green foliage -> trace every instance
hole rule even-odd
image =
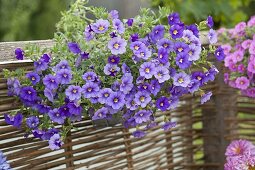
[[[232,27],[239,22],[249,19],[250,16],[254,14],[255,1],[251,0],[196,0],[152,0],[152,6],[156,7],[159,6],[164,6],[169,8],[174,11],[179,12],[181,16],[181,18],[186,24],[190,24],[202,20],[206,19],[209,14],[214,17],[216,27],[222,27],[220,26],[228,27]]]
[[[0,41],[28,40],[39,39],[47,39],[52,38],[55,31],[55,24],[60,18],[60,11],[65,10],[70,2],[70,0],[0,0]]]

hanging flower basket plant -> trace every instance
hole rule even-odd
[[[186,25],[182,22],[178,13],[171,13],[165,8],[160,8],[158,15],[148,9],[142,9],[141,14],[133,18],[121,20],[116,10],[108,12],[103,8],[79,6],[81,7],[72,14],[77,19],[73,20],[70,16],[65,16],[66,25],[62,23],[63,29],[69,31],[55,34],[55,46],[50,49],[40,49],[31,45],[23,50],[19,48],[15,51],[17,59],[21,60],[25,58],[33,60],[34,70],[27,72],[21,69],[14,71],[5,70],[5,75],[8,79],[9,95],[14,97],[23,104],[18,111],[5,115],[6,122],[17,127],[26,129],[26,135],[32,135],[43,140],[48,140],[50,149],[59,149],[63,143],[65,136],[73,128],[73,122],[80,121],[84,118],[89,118],[93,120],[110,120],[117,117],[121,119],[126,128],[137,127],[133,134],[137,138],[145,136],[147,130],[159,124],[165,131],[177,125],[166,116],[155,121],[157,111],[165,112],[177,107],[180,97],[189,94],[200,95],[202,104],[211,98],[212,92],[204,92],[201,88],[214,79],[218,71],[208,59],[208,55],[216,53],[218,59],[222,59],[222,53],[218,54],[219,49],[214,46],[217,40],[215,32],[212,28],[213,22],[211,17],[197,25]],[[199,38],[200,30],[210,30],[208,36],[211,43],[208,49],[203,48]],[[86,18],[85,12],[95,15],[95,21]],[[86,23],[83,34],[79,29],[82,23]],[[77,30],[70,27],[77,24]]]
[[[241,90],[242,94],[254,98],[255,96],[255,80],[254,76],[255,70],[255,17],[253,16],[247,23],[243,22],[236,25],[235,28],[227,30],[225,29],[221,29],[218,31],[220,39],[220,43],[223,44],[221,50],[223,50],[226,56],[224,60],[225,71],[224,78],[225,83],[234,88]]]

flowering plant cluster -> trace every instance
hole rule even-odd
[[[217,37],[213,28],[213,21],[211,17],[197,25],[186,25],[182,22],[178,13],[171,13],[165,8],[161,8],[158,15],[147,9],[142,9],[141,15],[125,20],[120,20],[117,10],[107,12],[101,8],[87,8],[82,9],[93,13],[97,19],[88,23],[82,35],[77,35],[70,40],[66,38],[57,44],[48,52],[34,48],[23,50],[19,48],[15,50],[16,58],[21,60],[26,56],[34,61],[34,70],[27,73],[23,70],[19,70],[12,72],[5,70],[6,77],[12,76],[8,81],[9,95],[15,96],[23,103],[20,111],[5,115],[6,123],[19,127],[24,126],[28,135],[32,134],[34,137],[49,141],[49,148],[54,149],[59,149],[63,143],[65,136],[73,127],[73,123],[89,116],[92,120],[109,119],[113,117],[120,117],[125,127],[137,127],[133,134],[137,138],[145,136],[147,130],[159,124],[165,131],[177,125],[166,116],[161,120],[155,121],[157,111],[168,111],[177,107],[180,97],[186,94],[192,94],[201,96],[201,104],[209,100],[212,94],[211,92],[204,92],[201,88],[214,79],[219,70],[206,58],[211,54],[220,60],[225,56],[214,45],[217,41]],[[199,37],[199,31],[210,29],[208,36],[210,42],[209,50],[202,47]],[[167,20],[167,24],[160,24]]]
[[[227,161],[224,166],[224,170],[254,170],[255,168],[255,146],[250,142],[246,140],[234,140],[236,141],[232,141],[228,147],[227,147],[225,155],[226,155],[226,161]]]
[[[226,68],[226,72],[224,75],[224,81],[230,86],[241,90],[242,94],[251,97],[255,98],[255,80],[254,76],[255,70],[255,15],[246,23],[242,22],[236,25],[235,28],[227,30],[225,29],[220,29],[218,32],[220,36],[220,42],[225,45],[222,45],[222,49],[226,56],[224,60],[224,64]]]
[[[0,150],[0,170],[12,170],[12,169],[6,159],[6,158]]]

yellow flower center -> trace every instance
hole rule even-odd
[[[197,76],[197,80],[201,81],[199,80],[203,79],[199,76]]]
[[[115,59],[111,59],[111,62],[115,62]]]
[[[183,50],[183,48],[179,47],[178,50],[180,52],[184,51]]]
[[[99,112],[98,117],[102,117],[102,113],[100,113]]]
[[[74,89],[72,91],[74,94],[78,92],[76,91],[78,90]]]
[[[114,103],[116,103],[120,100],[118,98],[114,98]]]
[[[240,84],[243,85],[244,83],[244,81],[240,81]]]
[[[183,61],[182,57],[179,61],[181,64]]]
[[[56,81],[53,79],[51,79],[52,84],[54,82]]]
[[[117,43],[115,43],[114,46],[115,49],[119,49],[119,46],[121,46]]]
[[[91,76],[89,76],[88,75],[87,80],[91,80]]]
[[[167,46],[168,48],[168,44],[166,42],[163,46],[166,48]]]
[[[66,78],[67,76],[67,74],[62,74],[64,75],[62,76]]]
[[[143,96],[141,96],[140,99],[140,101],[144,102],[145,101],[145,97]]]
[[[141,117],[145,114],[142,113],[140,113],[140,117]]]
[[[179,83],[183,83],[184,81],[184,79],[183,78],[179,78],[178,81]]]
[[[29,91],[26,93],[30,94],[33,92]]]
[[[238,147],[234,149],[234,151],[236,154],[240,154],[241,153],[241,149],[242,148]]]
[[[146,53],[142,52],[140,54],[143,58],[145,54]]]
[[[163,101],[161,104],[160,102],[160,106],[164,106],[164,105]]]
[[[110,95],[107,93],[105,93],[104,96],[107,97]]]
[[[149,67],[148,69],[147,67],[145,70],[146,73],[149,73],[150,71]]]
[[[87,91],[90,92],[92,91],[92,88],[88,88]]]
[[[190,56],[194,54],[192,53],[194,52],[190,51],[188,53]]]
[[[163,75],[160,73],[156,74],[160,77]]]
[[[99,29],[101,31],[103,31],[105,29],[104,26],[99,26],[98,30]]]
[[[134,46],[135,51],[136,50],[139,50],[139,46],[135,45],[137,46]]]
[[[248,170],[255,170],[255,166],[253,166],[249,165]]]
[[[178,34],[178,32],[179,31],[175,30],[173,32],[174,35]]]
[[[160,54],[159,58],[163,58],[163,56],[164,55]]]
[[[30,78],[34,81],[35,79],[35,77]]]
[[[145,85],[142,87],[145,89],[147,89],[147,86]]]

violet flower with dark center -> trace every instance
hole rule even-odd
[[[145,110],[141,110],[137,112],[134,116],[136,123],[139,124],[146,122],[150,120],[150,117],[152,113],[153,112]]]
[[[36,72],[40,72],[46,70],[48,67],[48,63],[41,59],[39,59],[39,60],[34,62],[34,65]]]
[[[127,43],[126,40],[119,37],[114,37],[116,38],[112,38],[108,43],[108,47],[111,51],[111,53],[115,55],[122,54],[126,52],[126,47]]]
[[[15,52],[16,59],[21,60],[25,59],[24,58],[24,52],[21,48],[17,48],[16,47]]]
[[[85,80],[87,82],[94,82],[97,76],[95,72],[91,71],[84,73],[82,77],[84,81]]]
[[[213,18],[210,16],[208,16],[207,20],[206,23],[207,21],[207,25],[210,29],[211,28],[214,26]]]
[[[176,64],[179,68],[184,70],[185,69],[189,68],[191,66],[192,62],[188,60],[190,59],[189,58],[187,54],[188,53],[179,53],[178,55],[177,53],[176,60]]]
[[[166,111],[167,109],[170,105],[170,104],[167,97],[163,96],[159,98],[158,98],[156,102],[156,107],[162,111]]]
[[[104,66],[104,73],[107,75],[112,76],[116,76],[117,74],[118,71],[119,73],[120,69],[117,65],[107,64]]]
[[[29,128],[34,129],[39,125],[39,118],[35,116],[31,116],[26,119],[26,123]]]
[[[179,72],[181,73],[176,73],[174,77],[173,78],[173,84],[176,86],[187,87],[189,84],[191,80],[190,81],[190,76],[183,72]]]
[[[160,84],[159,84],[158,80],[153,79],[152,81],[151,79],[150,85],[151,83],[151,88],[150,89],[152,94],[155,96],[157,95],[161,88]]]
[[[29,72],[31,73],[27,73],[26,76],[29,80],[30,78],[30,80],[34,86],[36,84],[40,81],[40,77],[37,73],[33,72]]]
[[[73,53],[76,54],[82,53],[81,52],[81,50],[78,44],[78,43],[73,42],[69,42],[68,45],[69,50]]]
[[[58,88],[59,83],[57,78],[55,78],[57,77],[50,74],[49,74],[47,75],[43,78],[43,83],[46,88],[53,90]]]
[[[8,114],[4,114],[5,122],[10,125],[12,125],[17,128],[20,128],[22,124],[23,116],[22,114],[18,112],[15,116],[14,116]]]
[[[112,55],[108,57],[108,63],[114,65],[115,65],[119,64],[120,60],[120,57],[118,56]]]
[[[132,82],[133,82],[133,76],[132,76],[129,74],[124,74],[122,78],[121,79],[120,91],[121,91],[125,94],[127,94],[132,90],[133,86],[134,86]]]
[[[49,148],[52,150],[56,150],[60,149],[60,147],[64,144],[62,140],[61,142],[61,138],[59,134],[55,134],[50,138],[49,143]]]
[[[141,66],[139,70],[140,76],[142,76],[146,78],[147,79],[153,78],[152,77],[155,73],[156,69],[155,68],[155,64],[151,62],[144,62]]]
[[[112,108],[117,110],[122,108],[124,106],[125,102],[125,95],[123,93],[119,92],[115,92],[111,93],[109,97],[107,99],[106,104],[112,107]]]
[[[170,77],[169,70],[165,67],[161,66],[157,66],[159,67],[156,67],[156,70],[154,74],[155,78],[157,79],[159,83],[162,83],[170,79]]]
[[[223,48],[222,49],[220,45],[216,50],[215,53],[215,57],[216,57],[218,61],[220,61],[224,60],[225,56]]]
[[[101,108],[95,112],[92,118],[92,120],[104,119],[107,118],[107,114],[109,113],[108,109],[105,107],[103,107]]]
[[[81,115],[83,109],[82,108],[80,105],[73,102],[71,102],[67,104],[67,106],[69,110],[70,113],[76,115]]]
[[[174,24],[176,25],[172,25],[170,28],[169,33],[170,33],[172,38],[174,39],[181,38],[183,35],[184,27],[178,24]]]
[[[45,53],[45,55],[44,53],[41,57],[41,59],[47,63],[49,63],[51,59],[50,55]]]
[[[34,88],[30,86],[23,86],[21,89],[20,94],[20,98],[28,101],[34,101],[37,97],[37,93],[35,89],[34,91]]]
[[[57,78],[59,83],[62,84],[69,84],[72,79],[72,74],[70,70],[68,69],[63,69],[59,70],[56,74],[56,78]]]
[[[153,42],[156,43],[156,42],[164,37],[165,30],[163,25],[158,25],[153,28],[151,34],[150,32],[150,37]]]
[[[165,131],[167,131],[173,128],[174,127],[176,127],[177,123],[175,122],[169,122],[171,121],[167,122],[163,125],[162,124],[162,129]]]
[[[50,110],[48,114],[51,120],[56,123],[60,124],[64,124],[65,118],[66,117],[62,114],[61,116],[61,114],[57,108],[56,108],[52,110]]]
[[[126,23],[130,28],[133,24],[134,20],[133,18],[129,18]]]
[[[139,92],[135,94],[135,99],[134,99],[136,103],[142,107],[143,108],[145,108],[149,103],[151,100],[150,94],[148,93],[143,92],[139,91],[137,91]]]
[[[59,106],[58,113],[59,111],[60,115],[66,116],[64,117],[70,117],[72,113],[69,111],[69,108],[66,103],[64,106],[63,104],[60,108]]]
[[[63,60],[61,61],[52,69],[56,72],[62,69],[67,69],[71,70],[70,66],[69,65],[67,60]]]
[[[188,53],[189,51],[189,45],[185,44],[187,43],[181,42],[176,42],[174,45],[174,49],[176,53],[176,54],[183,53]]]
[[[131,74],[131,70],[130,69],[126,64],[127,63],[123,63],[121,67],[123,75],[124,74]]]
[[[168,53],[174,50],[174,43],[170,40],[166,38],[162,38],[162,39],[158,41],[157,46],[158,49],[162,48],[166,49]]]
[[[87,82],[86,84],[82,86],[82,91],[85,98],[89,98],[98,96],[97,95],[97,92],[100,90],[98,84],[91,82]]]
[[[113,19],[112,23],[113,21],[113,26],[116,31],[120,34],[123,34],[125,32],[125,28],[123,22],[122,24],[121,20],[117,19]]]
[[[110,24],[108,20],[106,20],[100,19],[95,22],[97,23],[92,24],[92,25],[91,27],[94,32],[100,34],[105,33],[107,31],[109,26],[110,26]]]
[[[193,72],[191,78],[192,79],[194,79],[200,82],[200,86],[202,86],[204,83],[205,74],[204,73],[200,71],[195,71],[197,72]]]
[[[98,98],[99,96],[98,100],[101,104],[105,104],[108,98],[113,91],[111,90],[113,89],[107,88],[103,88],[105,89],[101,89],[98,94]]]
[[[45,87],[44,92],[45,98],[46,96],[48,100],[52,102],[54,102],[54,98],[56,94],[57,93],[53,90],[46,88]]]
[[[168,23],[169,25],[173,25],[179,23],[180,23],[180,17],[178,13],[171,13],[168,17]]]
[[[145,132],[140,130],[137,130],[133,132],[132,135],[136,138],[142,138],[147,134]]]

